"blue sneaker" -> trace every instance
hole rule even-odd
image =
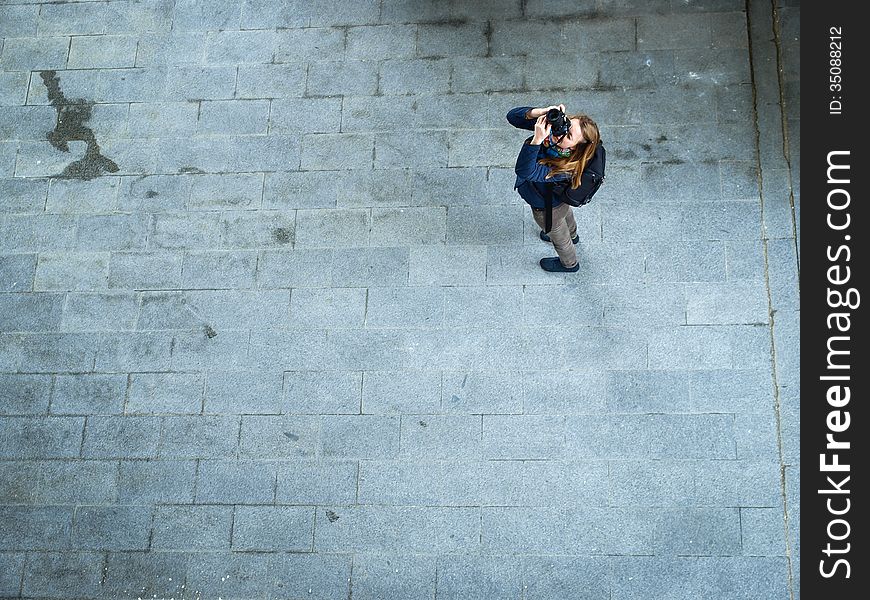
[[[551,242],[549,235],[548,235],[542,231],[539,231],[539,236],[541,240],[547,242]],[[579,235],[575,235],[572,239],[572,241],[575,245],[579,243]]]
[[[552,257],[548,258],[542,258],[539,262],[542,269],[549,272],[577,272],[579,269],[579,262],[572,267],[566,267],[563,265],[558,257]]]

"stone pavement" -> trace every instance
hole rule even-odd
[[[408,600],[792,600],[799,597],[798,407],[799,2],[706,0],[126,0],[53,2],[0,0],[0,598]],[[608,181],[591,204],[578,210],[580,273],[555,276],[539,270],[537,259],[553,255],[512,186],[514,159],[524,136],[504,120],[511,106],[559,103],[596,118],[608,149]]]

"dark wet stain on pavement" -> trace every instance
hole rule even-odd
[[[94,103],[81,99],[67,99],[60,88],[60,81],[55,71],[41,71],[40,76],[47,89],[48,98],[57,111],[56,127],[46,135],[48,140],[55,148],[69,153],[69,141],[84,141],[87,145],[85,155],[80,159],[68,165],[61,174],[55,177],[89,180],[107,173],[114,173],[119,171],[118,165],[110,159],[102,155],[93,130],[85,124],[90,120]]]
[[[292,231],[288,228],[276,228],[272,230],[273,239],[280,244],[287,244],[291,243],[292,239]]]

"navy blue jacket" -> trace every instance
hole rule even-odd
[[[565,190],[565,183],[569,178],[568,174],[561,173],[549,178],[547,176],[552,168],[537,163],[539,159],[557,156],[553,150],[543,144],[535,145],[530,145],[531,138],[528,138],[523,144],[516,161],[515,171],[517,175],[515,188],[523,199],[532,207],[538,209],[545,209],[545,196],[551,195],[553,207],[557,206],[562,202],[558,199],[559,193],[553,194],[554,189]],[[532,107],[518,107],[509,111],[506,118],[514,127],[534,131],[535,119],[527,119],[525,115]],[[561,185],[554,186],[559,181]]]

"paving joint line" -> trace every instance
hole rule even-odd
[[[775,0],[771,0],[773,24],[773,42],[776,52],[776,60],[780,111],[783,142],[783,156],[787,166],[789,195],[789,202],[792,225],[792,236],[794,240],[794,246],[798,269],[798,293],[800,289],[800,258],[798,241],[793,179],[791,158],[789,145],[790,141],[787,113],[785,109],[783,61],[779,14]]]
[[[765,288],[767,297],[772,384],[780,475],[780,494],[783,512],[783,524],[788,582],[788,591],[790,600],[795,600],[791,542],[789,529],[788,508],[782,430],[782,420],[780,394],[778,379],[776,339],[774,333],[776,322],[770,283],[770,268],[768,242],[765,232],[765,211],[762,162],[761,157],[761,132],[759,122],[759,93],[756,81],[756,72],[753,48],[751,0],[746,0],[746,16],[748,51],[753,104],[753,122],[756,156],[756,176],[759,193]],[[775,10],[775,0],[771,0],[772,13],[770,17],[774,20],[779,17]],[[773,24],[774,44],[778,44],[778,28]],[[780,88],[779,111],[783,112],[782,93]],[[779,54],[777,56],[776,71],[780,70]]]

